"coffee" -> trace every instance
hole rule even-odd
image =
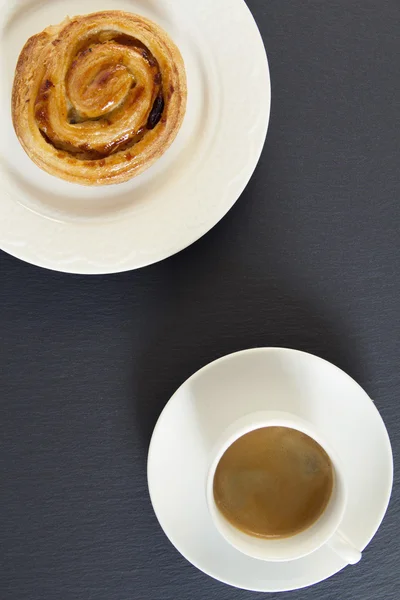
[[[334,484],[334,473],[331,461],[324,449],[314,439],[299,431],[288,427],[272,426],[254,430],[237,439],[226,451],[219,462],[214,476],[213,489],[215,502],[222,515],[236,528],[250,535],[263,538],[286,538],[302,532],[309,527],[321,516],[328,504]]]

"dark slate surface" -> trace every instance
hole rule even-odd
[[[201,600],[244,600],[254,595],[216,583],[186,562],[163,536],[150,506],[146,484],[146,457],[151,431],[163,406],[177,386],[198,368],[223,354],[256,345],[286,345],[314,352],[344,368],[364,386],[378,406],[389,428],[396,462],[400,451],[399,362],[399,233],[399,103],[400,5],[398,0],[334,0],[330,2],[287,0],[248,0],[265,40],[270,62],[273,96],[270,130],[260,164],[240,201],[219,225],[195,245],[167,261],[140,271],[114,276],[88,278],[47,272],[0,254],[0,596],[2,600]],[[397,476],[387,518],[357,567],[349,568],[314,588],[280,595],[281,599],[397,600],[400,581],[400,494]]]

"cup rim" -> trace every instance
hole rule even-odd
[[[213,489],[214,476],[219,462],[226,451],[235,441],[247,433],[265,427],[280,426],[298,430],[315,440],[325,451],[331,460],[334,471],[334,490],[339,480],[341,489],[341,505],[336,512],[336,516],[327,535],[318,538],[315,545],[305,552],[299,552],[296,556],[292,554],[286,558],[266,558],[262,560],[281,561],[292,560],[306,556],[326,544],[338,529],[343,518],[347,502],[347,486],[343,476],[343,470],[335,452],[314,430],[312,426],[303,419],[289,413],[274,411],[260,411],[256,413],[250,413],[235,422],[225,430],[215,447],[207,474],[206,487],[206,496],[208,509],[214,526],[227,542],[236,549],[254,558],[260,558],[257,552],[253,553],[244,550],[240,544],[235,544],[227,536],[220,525],[219,518],[223,520],[234,530],[234,526],[227,521],[218,508],[214,500]],[[243,532],[239,533],[251,540],[261,540],[270,546],[282,540],[265,539],[254,537]],[[333,493],[327,506],[322,514],[306,531],[315,525],[325,513],[333,497]],[[293,539],[305,532],[299,532],[285,539]]]

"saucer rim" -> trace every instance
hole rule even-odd
[[[365,397],[372,405],[382,427],[385,439],[385,452],[388,459],[389,478],[385,495],[381,495],[387,499],[382,504],[379,516],[374,522],[373,532],[364,545],[360,548],[361,552],[368,546],[376,534],[386,514],[392,493],[394,472],[393,453],[387,428],[374,402],[361,385],[347,373],[338,366],[323,358],[309,352],[287,347],[261,346],[240,350],[220,357],[208,363],[196,371],[183,382],[172,395],[161,412],[153,431],[150,442],[147,461],[148,490],[152,506],[159,525],[167,538],[183,558],[200,571],[220,582],[235,588],[261,593],[275,593],[298,590],[313,586],[331,577],[348,566],[345,562],[342,567],[325,577],[315,579],[312,583],[306,583],[302,585],[286,585],[279,589],[275,589],[254,586],[238,585],[219,575],[211,568],[204,569],[197,561],[189,558],[186,552],[181,550],[173,540],[173,536],[164,529],[158,516],[151,488],[150,477],[150,470],[154,447],[153,441],[156,437],[161,426],[164,417],[172,407],[174,399],[181,391],[185,387],[209,370],[221,363],[243,355],[274,352],[306,355],[310,359],[315,359],[326,364],[345,377],[362,392]],[[293,559],[285,562],[292,564],[301,559]],[[254,561],[259,559],[247,557]],[[264,561],[270,563],[275,561]],[[321,548],[315,551],[320,552]]]

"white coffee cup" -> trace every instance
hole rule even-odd
[[[286,561],[293,560],[306,556],[326,544],[342,558],[347,564],[356,564],[361,558],[361,552],[354,546],[341,529],[341,525],[347,502],[347,488],[343,469],[334,451],[308,423],[294,415],[278,412],[256,412],[248,415],[233,423],[222,435],[212,455],[206,485],[206,491],[209,510],[215,526],[221,535],[234,547],[245,554],[258,559],[269,561]],[[229,523],[219,510],[214,500],[213,485],[215,472],[219,462],[225,452],[237,439],[253,430],[270,426],[280,426],[299,430],[315,440],[327,453],[331,460],[334,471],[334,485],[328,505],[322,515],[307,529],[290,537],[277,539],[268,539],[251,536],[239,530]]]

